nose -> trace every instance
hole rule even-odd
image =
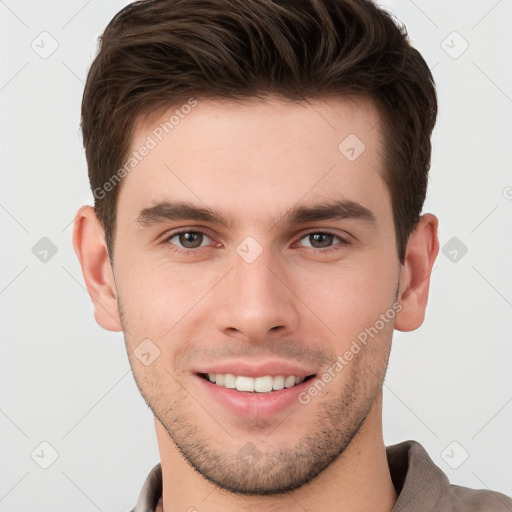
[[[224,334],[230,336],[240,336],[249,341],[262,342],[274,333],[282,335],[288,334],[299,326],[298,305],[298,300],[294,293],[285,268],[269,255],[268,251],[264,251],[255,261],[249,263],[237,255],[233,258],[234,267],[225,278],[216,298],[219,302],[217,306],[216,327]]]

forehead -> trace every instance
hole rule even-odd
[[[383,179],[381,130],[377,110],[370,100],[339,98],[293,102],[275,98],[237,102],[198,99],[184,103],[136,124],[129,157],[137,160],[123,180],[122,192],[119,196],[119,214],[124,207],[136,215],[135,207],[145,207],[162,200],[187,201],[225,211],[234,217],[257,218],[263,222],[267,213],[285,210],[300,202],[305,204],[320,200],[356,200],[377,213],[390,210],[390,198]]]

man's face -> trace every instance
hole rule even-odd
[[[393,326],[392,314],[400,274],[390,196],[383,179],[382,152],[378,115],[370,103],[337,99],[289,104],[273,99],[267,102],[248,101],[238,105],[202,100],[160,142],[153,131],[170,117],[171,112],[145,126],[138,124],[132,143],[132,151],[146,144],[149,135],[157,144],[124,179],[118,199],[114,267],[116,289],[130,363],[141,394],[190,464],[207,478],[230,491],[265,495],[298,487],[317,475],[339,456],[354,437],[379,398],[390,349]],[[227,386],[283,386],[282,377],[308,378],[296,386],[267,392],[241,391],[212,383],[206,374],[235,375],[224,379]],[[236,380],[235,376],[273,378]],[[352,350],[351,361],[343,355]]]

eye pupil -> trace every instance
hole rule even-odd
[[[332,234],[324,233],[315,233],[310,235],[310,242],[313,247],[321,248],[324,247],[328,247],[332,245],[333,239],[334,236]]]
[[[190,248],[196,248],[201,246],[202,240],[202,234],[195,232],[188,232],[179,234],[179,239],[180,243],[183,247]]]

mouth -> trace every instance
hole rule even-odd
[[[283,390],[293,388],[315,377],[316,373],[304,377],[300,377],[292,375],[269,375],[254,377],[230,374],[198,373],[197,375],[203,379],[221,388],[225,388],[244,393],[255,394],[263,394],[274,393]]]
[[[237,417],[256,418],[266,418],[270,421],[281,421],[283,414],[295,408],[299,408],[300,414],[305,414],[300,398],[312,384],[319,374],[319,368],[306,364],[284,359],[263,360],[257,359],[246,360],[242,359],[229,359],[212,363],[207,363],[193,370],[194,381],[198,391],[217,414],[227,418]]]

